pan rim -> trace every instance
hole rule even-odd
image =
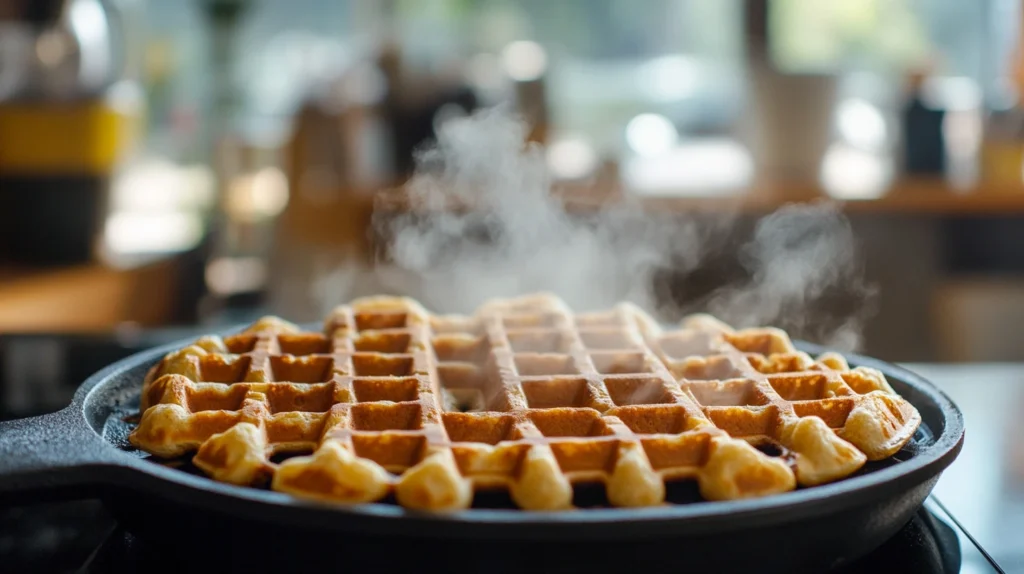
[[[397,524],[423,527],[447,525],[464,527],[493,525],[551,527],[579,525],[611,525],[625,521],[652,525],[684,522],[691,526],[714,525],[725,517],[746,527],[759,522],[784,523],[830,513],[844,507],[862,503],[867,495],[905,483],[909,486],[939,475],[957,456],[963,443],[964,427],[962,412],[945,393],[923,377],[903,367],[854,353],[842,353],[851,365],[875,368],[924,395],[942,415],[942,430],[933,429],[933,441],[909,460],[864,474],[832,483],[760,498],[640,508],[609,508],[546,512],[511,509],[471,509],[450,513],[431,513],[406,509],[397,505],[376,503],[351,505],[304,499],[278,492],[228,484],[149,462],[122,450],[108,441],[90,420],[89,408],[97,392],[126,371],[150,366],[163,355],[194,341],[194,336],[137,353],[113,363],[90,377],[78,388],[68,409],[75,412],[88,432],[96,434],[110,452],[107,460],[99,462],[99,466],[119,467],[126,472],[111,475],[123,487],[138,488],[141,478],[174,484],[180,490],[172,494],[202,498],[208,496],[227,497],[241,514],[259,518],[264,507],[286,508],[316,522],[342,519],[371,521],[392,529]],[[800,341],[793,341],[800,350],[816,355],[826,351],[824,347]],[[238,331],[238,326],[217,331],[222,335]],[[416,535],[431,536],[430,530],[422,530]]]

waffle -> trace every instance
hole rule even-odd
[[[638,507],[665,504],[667,481],[695,480],[705,500],[726,500],[765,496],[839,480],[860,470],[867,461],[889,458],[908,442],[921,422],[918,411],[896,394],[879,371],[864,367],[850,368],[842,356],[829,352],[815,359],[795,349],[786,333],[774,327],[736,330],[708,315],[687,316],[677,328],[664,329],[636,306],[624,303],[605,311],[575,314],[557,297],[541,294],[486,302],[472,316],[434,315],[414,300],[398,297],[365,297],[335,309],[324,321],[322,332],[307,332],[279,318],[266,317],[232,337],[207,336],[167,356],[148,373],[142,390],[140,422],[130,435],[132,445],[159,458],[191,456],[193,464],[218,482],[265,487],[299,497],[345,503],[371,503],[393,495],[398,504],[414,510],[447,511],[470,507],[476,492],[504,488],[518,507],[529,510],[572,509],[575,483],[603,483],[611,506]]]

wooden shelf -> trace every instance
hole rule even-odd
[[[623,190],[619,184],[559,184],[554,191],[565,201],[568,212],[581,213],[604,208],[615,202],[631,202],[652,213],[682,214],[692,212],[720,212],[756,215],[772,212],[787,204],[834,200],[849,214],[948,216],[959,215],[986,216],[1024,215],[1024,185],[998,185],[980,184],[958,187],[939,179],[918,178],[899,181],[877,197],[846,199],[832,197],[819,185],[806,182],[763,182],[730,193],[700,194],[693,191],[667,192],[647,195]],[[296,244],[349,245],[362,252],[372,248],[371,223],[374,215],[434,210],[413,204],[402,190],[400,183],[381,189],[339,189],[331,193],[321,193],[317,202],[306,201],[301,194],[294,194],[280,222],[278,240]],[[445,209],[470,210],[472,205],[449,203]]]
[[[175,270],[174,260],[164,260],[130,269],[115,269],[96,264],[54,269],[0,268],[0,331],[32,332],[50,330],[66,332],[92,332],[107,331],[124,322],[136,322],[144,325],[159,324],[165,320],[173,303]]]
[[[821,186],[804,182],[788,183],[759,183],[747,188],[729,193],[703,194],[687,191],[652,194],[633,193],[612,186],[602,187],[572,186],[569,196],[583,198],[587,202],[603,203],[613,198],[629,198],[654,211],[729,210],[756,212],[771,212],[788,203],[805,203],[819,201],[834,201],[840,203],[845,211],[857,213],[885,213],[951,215],[967,214],[978,215],[1024,214],[1024,185],[994,185],[980,184],[958,187],[941,180],[923,179],[909,179],[895,183],[876,197],[846,198],[832,196]]]
[[[805,182],[760,182],[742,189],[704,193],[695,190],[663,191],[648,194],[625,189],[619,184],[561,184],[556,187],[557,194],[564,198],[570,211],[583,211],[600,208],[619,201],[635,202],[648,210],[660,212],[682,212],[696,210],[754,212],[771,212],[787,204],[826,201],[838,202],[845,211],[856,213],[885,213],[951,215],[967,214],[978,215],[1024,214],[1024,182],[1018,185],[996,185],[981,183],[964,186],[955,186],[943,180],[919,178],[899,181],[874,197],[843,198],[830,195],[821,185]],[[392,188],[378,197],[386,200],[378,203],[378,208],[401,211],[414,209],[398,189]],[[339,191],[343,197],[373,197],[373,192]]]

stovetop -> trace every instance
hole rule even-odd
[[[62,503],[42,503],[0,510],[0,570],[11,572],[99,573],[176,572],[196,570],[196,549],[171,551],[164,545],[154,545],[136,537],[119,526],[98,501],[86,500]],[[961,573],[982,574],[1003,572],[933,497],[900,532],[873,552],[838,572],[844,574],[900,572],[956,574]],[[236,570],[230,560],[231,550],[223,553],[209,552],[203,554],[201,571],[231,572]],[[295,556],[293,566],[304,571],[318,570],[322,566]],[[344,552],[344,540],[338,540],[338,552]],[[368,566],[379,572],[380,564]]]
[[[0,502],[0,572],[61,572],[90,573],[151,572],[196,570],[196,549],[170,551],[163,545],[157,546],[136,537],[119,526],[98,499],[57,503],[29,500]],[[0,419],[34,416],[58,409],[68,403],[79,382],[108,363],[147,348],[196,334],[190,330],[158,330],[103,336],[28,335],[0,335]],[[899,533],[869,555],[839,572],[878,572],[963,573],[980,574],[1003,572],[996,564],[933,496]],[[226,557],[221,564],[213,553],[203,555],[202,570],[229,572],[236,570]],[[294,566],[304,571],[317,569],[317,564],[305,563],[296,556]],[[344,552],[344,540],[338,540],[338,552]],[[367,566],[378,572],[380,564]]]

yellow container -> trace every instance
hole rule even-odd
[[[987,183],[1002,184],[1021,184],[1024,180],[1024,142],[1014,140],[1004,139],[987,141],[983,143],[980,155],[981,176]]]
[[[59,174],[94,175],[109,174],[137,132],[136,116],[111,106],[104,99],[66,103],[11,103],[0,106],[0,175]]]

